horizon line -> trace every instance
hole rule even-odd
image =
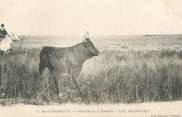
[[[99,34],[95,35],[91,35],[91,37],[98,36],[161,36],[176,35],[182,35],[182,33],[168,33],[164,34],[109,34],[97,35]],[[19,34],[19,36],[83,36],[81,35],[76,34],[72,34],[68,35],[70,34],[66,35],[52,34],[39,34],[41,35],[35,34]]]

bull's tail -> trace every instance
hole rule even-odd
[[[47,66],[46,67],[47,63],[47,59],[46,61],[47,57],[47,53],[45,53],[45,49],[43,48],[40,53],[40,57],[39,66],[39,75],[41,76],[43,71]]]
[[[39,74],[41,77],[42,73],[42,71],[46,68],[43,68],[43,65],[41,61],[39,63]]]
[[[41,50],[40,55],[39,69],[39,74],[41,75],[43,71],[46,67],[48,68],[50,73],[54,72],[53,71],[53,67],[50,60],[49,52],[50,48],[46,47],[45,47]]]

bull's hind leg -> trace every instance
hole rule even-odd
[[[60,101],[59,94],[59,88],[58,81],[54,72],[52,72],[52,74],[54,81],[56,92],[56,96],[57,94],[58,101]]]
[[[57,80],[57,75],[55,73],[54,68],[51,63],[49,56],[47,56],[47,60],[46,65],[50,71],[50,75],[51,73],[53,77],[56,90],[56,92],[58,99],[59,103],[61,103],[60,100],[60,95],[59,97],[60,93],[59,88],[58,78]]]

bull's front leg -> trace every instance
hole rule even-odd
[[[73,70],[71,73],[71,78],[77,89],[80,95],[82,101],[86,104],[88,104],[88,103],[85,99],[83,94],[80,88],[78,83],[77,83],[76,79],[78,76],[81,70],[82,69],[75,69],[77,70]]]

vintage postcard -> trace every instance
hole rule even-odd
[[[182,0],[0,0],[0,116],[5,117],[40,117],[67,116],[78,117],[82,116],[131,117],[182,117]]]

